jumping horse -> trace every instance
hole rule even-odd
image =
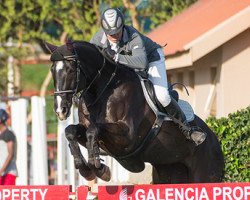
[[[103,151],[117,160],[123,167],[132,172],[141,172],[145,167],[145,162],[149,163],[153,166],[152,179],[154,184],[165,183],[188,183],[211,182],[219,182],[222,180],[224,164],[223,155],[217,137],[201,118],[195,115],[192,124],[197,126],[207,133],[207,138],[202,144],[198,146],[186,139],[180,131],[178,126],[172,121],[163,121],[161,125],[157,127],[155,114],[145,99],[140,81],[135,71],[124,66],[114,63],[107,58],[98,47],[88,42],[73,41],[68,41],[65,45],[57,46],[47,43],[45,44],[51,53],[51,60],[53,63],[51,69],[54,82],[54,109],[59,119],[64,120],[69,116],[71,107],[74,99],[78,100],[78,106],[79,124],[75,125],[69,125],[65,130],[65,134],[68,141],[71,152],[74,158],[75,166],[86,180],[93,180],[96,176],[108,182],[111,176],[109,167],[104,164],[100,158],[100,153]],[[79,149],[79,143],[88,149],[88,159],[84,158]],[[150,136],[149,132],[154,132]]]

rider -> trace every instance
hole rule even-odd
[[[124,65],[137,71],[145,71],[153,84],[156,96],[159,101],[165,109],[166,113],[171,117],[174,122],[178,124],[182,132],[186,137],[188,139],[192,140],[197,145],[201,144],[206,139],[206,133],[197,127],[193,127],[186,121],[186,117],[176,101],[169,95],[167,79],[165,67],[165,57],[161,46],[147,37],[138,32],[135,28],[124,24],[124,17],[120,10],[116,8],[109,8],[103,12],[101,20],[101,29],[94,35],[90,42],[103,48],[106,55],[108,56],[116,62]]]

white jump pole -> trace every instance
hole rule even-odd
[[[33,180],[33,184],[36,185],[47,185],[48,183],[48,164],[47,145],[46,128],[45,107],[45,101],[44,97],[40,97],[34,96],[31,98],[32,114],[32,154]]]
[[[57,143],[57,151],[58,171],[58,183],[56,183],[60,185],[67,184],[73,185],[72,186],[73,191],[75,188],[75,170],[73,158],[71,155],[68,145],[68,142],[65,136],[65,128],[69,125],[74,123],[74,118],[72,112],[73,112],[73,108],[71,108],[71,114],[68,118],[67,120],[62,121],[58,120],[58,129],[57,138],[58,136]],[[66,177],[66,173],[67,175],[67,180]]]
[[[27,148],[27,107],[28,103],[26,99],[19,99],[15,101],[11,101],[11,126],[16,136],[17,142],[17,162],[16,160],[18,172],[18,177],[16,181],[17,185],[27,185],[28,183],[28,160],[27,155],[28,157]]]
[[[69,148],[68,145],[69,144],[67,140],[67,164],[68,180],[68,185],[69,183],[72,187],[72,191],[75,191],[76,187],[76,170],[75,168],[73,156],[72,156]],[[71,110],[71,114],[68,119],[68,125],[73,124],[75,124],[76,119],[75,121],[74,111],[74,107],[72,105]]]
[[[57,184],[60,185],[64,185],[65,183],[65,178],[66,154],[66,144],[67,144],[65,136],[64,130],[67,124],[67,121],[59,121],[58,119],[57,139]]]
[[[76,172],[74,164],[73,157],[68,146],[68,142],[65,136],[65,129],[68,125],[73,124],[75,123],[74,110],[72,106],[71,110],[71,114],[68,118],[67,120],[62,121],[58,121],[58,149],[57,153],[58,167],[58,183],[59,185],[64,184],[68,184],[72,186],[72,190],[74,191],[76,186]],[[67,180],[66,178],[67,175]]]
[[[78,173],[78,185],[88,185],[88,181],[84,178],[83,178],[79,172]],[[86,148],[81,145],[79,145],[80,147],[81,152],[84,158],[87,159],[88,159],[88,153]]]

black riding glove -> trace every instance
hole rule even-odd
[[[104,51],[107,56],[112,59],[114,59],[114,58],[116,54],[117,53],[113,50],[112,50],[110,45],[108,45],[108,46]]]

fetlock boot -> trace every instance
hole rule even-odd
[[[189,126],[191,125],[187,122],[185,114],[183,112],[176,101],[171,96],[171,101],[168,106],[164,107],[166,112],[170,117],[173,121],[174,123],[178,124],[179,128],[186,138],[194,142],[197,146],[203,142],[206,138],[206,133],[200,128],[196,126]]]

